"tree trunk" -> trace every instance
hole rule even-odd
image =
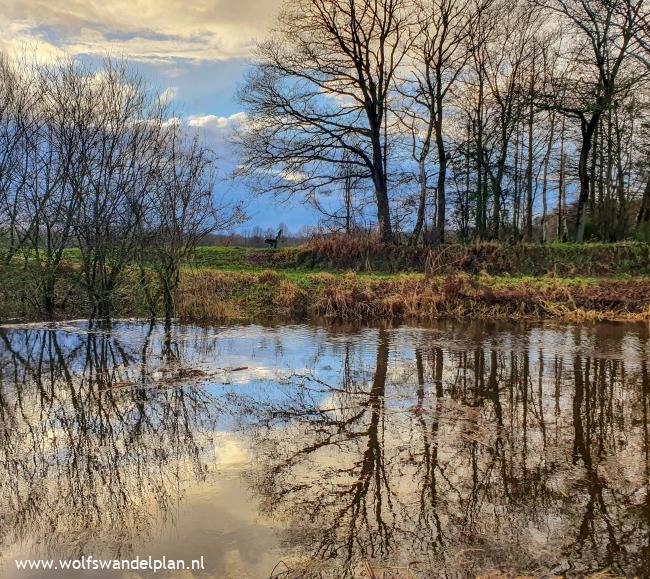
[[[646,184],[639,212],[636,219],[637,226],[643,226],[650,221],[650,171],[646,180]]]
[[[112,310],[112,302],[109,291],[100,290],[100,294],[97,299],[97,303],[96,307],[97,315],[98,319],[109,321],[111,316]]]
[[[180,271],[178,265],[178,261],[174,260],[168,264],[168,267],[161,271],[161,278],[162,294],[165,320],[166,324],[171,322],[176,313],[175,306],[175,294],[180,282]]]
[[[565,119],[563,116],[560,135],[560,155],[558,189],[557,210],[558,214],[557,227],[557,239],[560,241],[566,242],[568,238],[566,227],[565,194]]]
[[[426,156],[421,154],[418,164],[419,172],[418,181],[420,190],[419,197],[419,201],[416,221],[410,241],[410,245],[417,245],[421,234],[425,219],[426,203],[426,171],[425,162]]]
[[[346,235],[350,235],[352,227],[352,187],[351,178],[348,171],[346,176],[344,184],[345,204],[345,229]]]
[[[55,310],[55,278],[49,274],[44,281],[43,290],[43,304],[44,310],[48,318],[53,319]]]
[[[387,179],[385,170],[386,166],[386,161],[384,157],[384,151],[381,145],[381,125],[379,123],[372,131],[373,162],[372,166],[373,172],[373,181],[375,190],[379,231],[381,241],[387,243],[393,241],[393,233],[391,223],[389,202],[387,186]]]
[[[469,240],[469,220],[470,222],[469,208],[471,174],[471,124],[469,119],[467,125],[466,146],[466,157],[465,162],[466,166],[465,185],[465,201],[461,207],[461,216],[462,236],[464,240]]]
[[[617,176],[616,177],[616,186],[618,201],[616,236],[617,241],[624,239],[628,230],[628,200],[626,196],[625,185],[625,172],[623,160],[622,127],[616,110],[615,114],[616,156],[615,160]]]
[[[444,141],[442,133],[441,119],[436,125],[436,141],[438,153],[438,166],[437,193],[437,214],[434,243],[439,244],[445,242],[446,210],[446,194],[445,190],[447,161]]]
[[[533,163],[534,149],[533,145],[534,133],[534,107],[531,99],[528,117],[528,154],[526,172],[527,189],[526,196],[525,221],[525,240],[530,243],[533,237],[533,187],[534,183],[533,168]],[[530,94],[534,94],[535,84],[535,63],[533,59],[533,66],[532,70]]]
[[[480,128],[479,130],[479,136],[477,140],[476,153],[477,184],[476,187],[476,207],[475,211],[476,215],[475,220],[476,222],[475,227],[478,234],[478,238],[482,240],[484,237],[485,231],[484,222],[482,218],[483,214],[482,208],[483,206],[483,185],[482,181],[483,175],[482,152],[481,153]]]
[[[541,243],[545,243],[547,239],[546,225],[547,217],[547,208],[548,168],[553,144],[555,129],[555,114],[553,111],[550,116],[550,129],[546,152],[544,157],[542,191],[542,205],[541,228]],[[558,215],[559,213],[559,203],[558,205]]]
[[[166,326],[171,324],[171,321],[174,315],[175,306],[173,297],[173,293],[171,289],[168,284],[164,284],[163,293],[164,318]]]
[[[382,242],[388,243],[393,241],[393,233],[391,224],[389,203],[386,184],[381,185],[375,185],[375,190],[377,206],[377,212],[380,238]]]
[[[445,192],[446,178],[447,162],[443,130],[443,96],[441,92],[442,76],[438,68],[436,87],[437,90],[436,99],[435,133],[438,158],[437,201],[437,218],[434,243],[439,244],[444,243],[445,239],[446,213],[446,190]]]
[[[576,243],[582,243],[584,240],[585,222],[585,208],[589,200],[590,190],[590,180],[589,161],[593,140],[594,133],[598,125],[600,117],[600,113],[594,113],[588,121],[583,115],[581,119],[581,134],[582,140],[579,160],[578,171],[580,187],[576,215]]]
[[[436,233],[434,243],[439,244],[444,243],[445,239],[446,211],[446,195],[445,191],[446,169],[446,160],[443,155],[439,162],[439,173],[437,183],[437,214]],[[444,156],[444,146],[443,144],[442,149]]]
[[[502,196],[501,185],[503,178],[503,170],[499,167],[496,179],[492,182],[493,194],[492,230],[492,235],[495,240],[499,240],[500,234],[501,208],[501,198]]]
[[[595,174],[597,165],[596,158],[599,157],[598,170],[598,178],[592,178],[592,190],[590,194],[593,199],[595,196],[596,182],[598,186],[598,196],[597,201],[592,210],[593,222],[599,225],[601,240],[607,239],[608,235],[608,219],[607,210],[610,200],[610,184],[611,166],[608,166],[607,172],[605,172],[606,162],[605,164],[602,130],[602,124],[600,128],[594,135],[594,142],[592,146],[594,153],[592,160],[592,174]],[[611,144],[611,138],[607,141]],[[601,132],[600,138],[597,134]],[[607,180],[607,187],[604,186]]]
[[[519,163],[520,158],[519,147],[519,128],[517,123],[514,148],[514,155],[513,178],[514,183],[513,190],[513,211],[512,220],[513,240],[519,241],[519,225],[520,203],[520,186]]]
[[[485,189],[483,181],[484,171],[483,136],[483,112],[484,90],[484,80],[482,74],[479,76],[478,97],[476,111],[476,153],[477,175],[477,192],[476,215],[476,227],[479,239],[485,239],[486,227],[486,221],[485,216],[487,203],[485,197]]]

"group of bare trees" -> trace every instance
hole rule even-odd
[[[647,148],[650,113],[649,9],[641,0],[286,0],[273,38],[259,45],[256,63],[240,95],[250,119],[240,137],[243,173],[263,192],[304,195],[340,229],[350,231],[350,216],[368,215],[367,207],[374,206],[373,220],[383,240],[441,242],[451,233],[462,240],[491,239],[538,241],[594,238],[609,241],[647,233],[650,216],[650,153]]]
[[[25,259],[44,313],[52,315],[57,307],[57,287],[69,247],[79,252],[78,277],[94,315],[107,318],[113,310],[114,294],[127,270],[148,270],[139,278],[146,284],[152,313],[161,301],[168,317],[174,314],[173,294],[179,280],[179,266],[193,246],[226,215],[217,213],[213,198],[213,155],[195,139],[185,133],[163,97],[121,63],[107,60],[99,70],[68,60],[43,65],[24,55],[20,60],[0,59],[0,257],[8,264]]]

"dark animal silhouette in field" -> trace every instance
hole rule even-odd
[[[268,245],[269,247],[270,248],[277,249],[277,246],[281,238],[282,234],[281,228],[278,232],[277,236],[274,238],[268,238],[264,240],[264,243]]]

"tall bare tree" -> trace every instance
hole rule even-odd
[[[554,77],[549,97],[553,107],[561,113],[576,119],[579,123],[581,140],[579,153],[578,170],[580,189],[577,202],[575,239],[578,243],[584,241],[587,202],[590,196],[590,159],[594,138],[603,114],[612,107],[621,91],[628,88],[633,79],[623,77],[623,68],[633,45],[632,41],[638,28],[643,0],[628,2],[621,0],[535,0],[538,5],[542,6],[551,13],[558,14],[571,28],[575,41],[570,58],[572,65],[564,70],[568,73]]]
[[[258,46],[256,65],[240,95],[251,121],[239,142],[243,145],[242,173],[262,179],[260,186],[275,192],[292,194],[301,191],[316,191],[351,176],[371,180],[374,189],[378,224],[382,240],[389,241],[393,238],[389,190],[388,112],[396,73],[405,56],[408,45],[407,27],[411,16],[410,3],[404,0],[288,0],[283,7],[274,37]],[[341,164],[347,165],[348,171],[337,170]]]
[[[451,0],[433,0],[428,2],[416,1],[417,24],[413,27],[411,50],[413,66],[410,79],[403,92],[406,102],[401,114],[412,135],[412,154],[418,165],[419,202],[412,239],[417,242],[423,226],[427,193],[427,168],[431,146],[433,140],[437,149],[436,220],[432,242],[437,243],[444,242],[446,221],[446,189],[448,154],[444,130],[445,104],[449,93],[471,57],[467,40],[471,34],[480,14],[489,3],[466,0],[459,2]]]

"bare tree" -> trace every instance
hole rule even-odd
[[[638,49],[635,53],[650,72],[650,7],[644,6],[639,9],[638,21],[634,36]],[[636,221],[637,227],[644,228],[650,221],[650,151],[646,150],[646,159],[645,168],[646,178],[640,206]],[[628,11],[636,5],[635,0],[625,0],[623,11]]]
[[[199,242],[211,231],[225,229],[240,221],[243,215],[239,207],[217,206],[214,199],[214,156],[195,138],[187,138],[178,123],[168,127],[162,154],[161,172],[155,186],[154,202],[151,213],[144,221],[144,226],[140,238],[143,244],[142,252],[145,257],[144,265],[153,267],[161,290],[166,325],[170,323],[175,311],[175,296],[180,280],[181,267],[189,258]]]
[[[56,304],[55,294],[65,249],[71,246],[75,226],[84,190],[75,186],[73,168],[75,164],[82,163],[83,149],[89,145],[98,128],[94,120],[93,102],[90,96],[94,80],[89,71],[68,60],[61,60],[47,66],[33,64],[29,75],[39,96],[31,112],[33,129],[26,140],[26,175],[23,194],[25,209],[24,223],[26,227],[25,240],[26,260],[34,267],[30,268],[41,296],[43,309],[48,316],[53,316]]]
[[[485,167],[493,195],[491,226],[491,235],[495,238],[500,238],[500,226],[504,202],[503,184],[508,172],[508,166],[511,138],[526,115],[531,122],[523,95],[526,82],[534,82],[535,76],[533,65],[537,54],[536,49],[535,35],[540,24],[540,16],[538,12],[527,10],[525,6],[506,6],[500,5],[494,18],[498,18],[501,22],[495,29],[491,43],[486,46],[485,56],[479,64],[485,70],[487,83],[489,87],[487,126],[487,135],[488,150],[485,154]],[[515,178],[514,189],[518,190],[519,185]],[[516,150],[514,167],[518,165]],[[519,206],[519,199],[514,199],[515,206]],[[515,226],[514,236],[518,236]]]
[[[0,53],[0,241],[2,241],[0,249],[3,260],[9,262],[23,244],[32,222],[24,213],[24,193],[26,181],[28,175],[27,144],[35,128],[33,109],[39,96],[36,91],[31,90],[29,81],[24,74],[20,74],[18,63]]]
[[[288,0],[282,10],[274,39],[259,45],[256,65],[241,93],[241,98],[250,117],[248,128],[239,141],[243,146],[242,173],[259,178],[263,187],[277,193],[313,192],[350,177],[370,180],[374,189],[379,229],[382,240],[389,241],[393,238],[390,207],[388,161],[388,113],[396,72],[403,60],[408,46],[407,28],[410,15],[410,3],[403,0]],[[347,166],[347,172],[336,168],[341,165]]]
[[[577,203],[575,240],[579,243],[584,240],[586,215],[585,211],[590,195],[589,161],[594,138],[603,114],[613,106],[621,90],[628,88],[633,79],[623,77],[623,66],[629,56],[634,35],[638,27],[643,0],[636,0],[632,2],[595,0],[535,0],[537,4],[554,13],[559,14],[572,28],[576,40],[573,53],[569,56],[572,66],[566,68],[565,73],[552,79],[552,89],[545,94],[551,106],[563,114],[579,121],[581,140],[578,167],[580,189]]]
[[[437,151],[436,221],[432,242],[444,243],[446,220],[446,188],[448,155],[444,130],[445,106],[446,98],[470,58],[467,41],[482,10],[486,7],[487,3],[476,4],[473,0],[458,2],[451,0],[434,0],[430,2],[416,2],[417,23],[414,29],[411,50],[413,67],[401,91],[406,101],[400,112],[402,123],[410,130],[412,155],[418,166],[419,200],[412,241],[417,242],[423,227],[428,186],[427,168],[433,140]]]
[[[163,98],[123,63],[108,59],[97,69],[66,58],[44,65],[27,55],[19,62],[0,59],[0,172],[0,237],[5,261],[22,254],[29,286],[26,292],[49,317],[55,314],[66,249],[76,246],[79,252],[80,270],[74,279],[85,289],[92,315],[107,319],[114,311],[113,297],[129,270],[136,267],[157,275],[167,320],[172,316],[181,263],[207,233],[218,227],[223,229],[241,218],[240,208],[214,205],[214,156],[195,138],[190,138]],[[149,304],[154,312],[158,297]]]
[[[76,240],[81,253],[82,279],[95,315],[105,319],[111,315],[113,307],[112,296],[126,268],[133,260],[139,246],[140,225],[152,209],[155,200],[154,193],[160,175],[163,158],[164,134],[167,115],[166,105],[156,93],[151,92],[140,77],[130,72],[123,63],[107,61],[100,75],[96,75],[85,97],[92,100],[93,121],[86,127],[82,139],[88,141],[80,158],[70,169],[72,186],[83,193],[78,214],[74,222]]]

